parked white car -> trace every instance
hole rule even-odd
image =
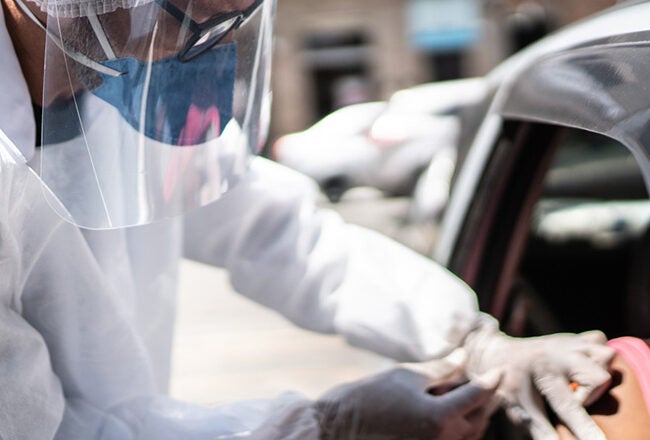
[[[417,181],[436,155],[441,152],[447,158],[454,153],[460,129],[458,114],[460,110],[482,99],[486,89],[483,79],[473,78],[421,85],[395,93],[388,102],[373,102],[348,106],[334,112],[304,131],[283,136],[276,141],[273,148],[274,159],[315,179],[330,200],[337,201],[349,188],[361,186],[372,186],[390,195],[410,195]],[[448,186],[448,180],[441,183]]]

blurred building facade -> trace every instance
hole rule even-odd
[[[273,131],[280,134],[304,128],[332,109],[348,104],[359,102],[384,99],[396,90],[427,80],[421,62],[404,37],[405,33],[405,0],[279,0],[276,22],[276,39],[274,53],[273,91],[274,95]]]
[[[335,109],[348,104],[386,99],[397,90],[424,82],[485,74],[503,59],[524,45],[548,32],[613,5],[616,0],[467,0],[463,3],[475,3],[479,11],[478,22],[479,35],[474,44],[443,50],[422,48],[413,42],[413,3],[428,3],[440,8],[441,16],[445,17],[444,2],[448,10],[453,1],[447,0],[278,0],[273,81],[274,100],[270,140],[286,133],[301,130]]]

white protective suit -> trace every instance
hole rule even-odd
[[[24,160],[33,158],[36,128],[29,94],[2,15],[0,29],[0,269],[0,437],[4,440],[60,439],[65,440],[111,439],[128,440],[247,438],[269,438],[269,424],[292,424],[293,439],[315,438],[317,429],[302,396],[286,395],[269,402],[256,402],[206,409],[166,398],[178,263],[183,256],[228,269],[235,290],[262,304],[274,308],[302,327],[344,335],[351,343],[402,360],[421,360],[441,356],[460,344],[479,318],[473,291],[441,267],[380,235],[344,224],[335,214],[314,209],[317,188],[303,177],[262,159],[257,159],[241,183],[219,201],[186,216],[146,226],[110,231],[84,231],[58,218],[42,196],[43,184]]]

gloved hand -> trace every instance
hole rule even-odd
[[[594,401],[606,390],[611,378],[608,369],[615,352],[604,345],[606,341],[605,335],[597,331],[578,334],[560,334],[531,338],[513,338],[499,332],[495,325],[487,324],[468,336],[465,346],[469,356],[467,368],[469,377],[502,366],[503,377],[497,393],[510,419],[527,427],[535,440],[558,440],[557,433],[546,417],[542,395],[554,411],[565,423],[579,440],[606,440],[605,436],[583,408]],[[571,383],[576,383],[579,388],[572,390]]]
[[[359,381],[340,386],[325,394],[315,404],[321,429],[320,440],[426,440],[467,440],[480,438],[496,405],[490,404],[500,379],[499,374],[492,371],[470,383],[464,384],[442,395],[433,395],[426,392],[432,387],[452,383],[463,371],[463,365],[446,359],[419,364],[403,364],[387,372]]]

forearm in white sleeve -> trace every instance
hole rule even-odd
[[[335,212],[316,209],[317,188],[311,180],[281,166],[258,158],[244,180],[221,200],[191,215],[186,224],[186,255],[193,259],[227,268],[234,288],[253,300],[277,310],[302,327],[322,332],[336,332],[345,336],[351,343],[399,360],[421,360],[443,356],[459,345],[478,319],[476,299],[471,289],[442,267],[390,239],[360,227],[345,224]]]
[[[345,230],[347,254],[346,274],[341,284],[332,294],[336,307],[335,324],[337,331],[343,334],[354,344],[389,356],[401,361],[421,361],[444,356],[460,345],[469,332],[474,329],[479,318],[478,308],[475,295],[469,287],[440,265],[373,231],[350,225]]]

